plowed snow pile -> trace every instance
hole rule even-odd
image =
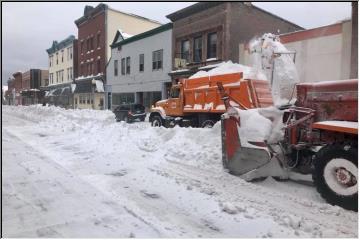
[[[148,122],[130,124],[115,122],[113,113],[106,111],[80,110],[66,110],[54,107],[31,106],[27,107],[15,107],[3,106],[2,117],[3,128],[2,133],[3,191],[2,200],[3,216],[2,233],[7,237],[114,237],[118,238],[137,237],[175,237],[179,238],[212,237],[220,238],[237,237],[357,237],[357,214],[325,203],[314,188],[289,182],[281,183],[268,179],[260,184],[248,183],[241,179],[225,172],[222,167],[220,125],[216,124],[213,129],[172,128],[173,129],[152,128]]]

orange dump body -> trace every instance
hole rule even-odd
[[[162,103],[167,116],[182,116],[193,113],[224,113],[225,111],[224,101],[222,100],[217,86],[217,82],[221,82],[226,92],[229,96],[231,100],[231,105],[245,109],[260,107],[266,107],[272,105],[272,100],[268,81],[261,80],[252,80],[248,79],[244,80],[241,73],[233,73],[227,74],[189,79],[185,79],[181,80],[177,87],[180,89],[180,94],[178,99],[171,98]]]

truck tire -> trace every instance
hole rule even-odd
[[[216,123],[212,120],[205,120],[201,125],[202,128],[212,128],[215,124]]]
[[[159,127],[163,126],[163,122],[161,116],[157,115],[155,115],[154,117],[153,115],[151,122],[151,126],[155,127]]]
[[[358,186],[357,181],[358,175],[357,148],[347,148],[343,145],[329,145],[324,147],[317,153],[314,164],[313,180],[318,192],[327,202],[333,205],[337,205],[349,210],[358,211]]]

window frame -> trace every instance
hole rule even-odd
[[[153,51],[152,54],[152,71],[154,71],[158,70],[163,69],[163,49],[158,49],[160,50]]]
[[[207,34],[207,59],[213,58],[217,58],[217,53],[218,55],[217,51],[218,43],[218,36],[217,38],[218,33],[216,32],[212,32]],[[211,36],[216,36],[216,40],[215,44],[211,44]],[[212,52],[213,48],[212,45],[215,45],[215,54],[214,54],[215,56],[214,57]]]
[[[116,60],[118,59],[114,60],[114,76],[118,76],[118,60]]]
[[[202,50],[203,48],[202,43],[202,39],[203,39],[201,35],[200,36],[194,37],[193,42],[193,61],[197,63],[203,62],[202,61],[202,55],[203,51]],[[199,47],[198,49],[196,44],[197,40],[201,40],[199,42]],[[198,55],[199,55],[197,60],[196,56],[197,58],[197,54]],[[199,52],[199,54],[196,53]]]
[[[130,75],[131,73],[131,59],[129,55],[127,58],[126,56],[126,75]]]
[[[125,75],[126,72],[125,71],[126,66],[125,65],[125,58],[122,58],[121,61],[121,75]]]
[[[139,72],[144,72],[144,54],[139,54]]]
[[[181,59],[184,59],[186,60],[187,63],[190,62],[190,40],[188,39],[183,39],[185,40],[181,40],[180,45],[181,43],[180,48]],[[186,43],[188,43],[188,47],[187,54],[184,50],[185,46],[184,47],[184,43],[188,42]],[[184,57],[185,53],[186,54],[185,58]]]

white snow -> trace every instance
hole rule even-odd
[[[193,109],[196,110],[202,110],[203,109],[201,104],[194,104],[194,105]]]
[[[290,182],[275,182],[271,178],[259,183],[249,183],[238,177],[230,175],[222,169],[220,122],[211,129],[175,128],[152,128],[148,122],[130,124],[115,122],[113,113],[109,111],[85,110],[66,110],[56,107],[33,106],[3,106],[2,113],[2,171],[3,175],[2,190],[2,232],[4,237],[58,237],[75,238],[79,237],[148,238],[252,238],[259,237],[292,238],[327,237],[336,238],[349,237],[358,238],[358,214],[326,203],[313,187]],[[273,124],[262,119],[267,126]]]
[[[267,79],[265,75],[260,71],[255,71],[255,69],[251,68],[251,67],[240,64],[232,63],[232,61],[228,61],[220,64],[216,67],[208,71],[209,72],[203,71],[199,71],[193,75],[188,78],[190,79],[203,77],[212,76],[226,74],[241,72],[243,72],[243,78],[246,79],[254,79],[265,80]]]
[[[265,139],[269,144],[277,143],[282,140],[284,136],[283,123],[283,111],[276,109],[278,108],[271,106],[273,107],[262,108],[243,110],[236,108],[237,112],[240,117],[240,125],[238,128],[239,135],[241,142],[242,146],[247,147],[256,147],[248,143],[249,141],[258,142],[264,142]]]
[[[208,103],[207,102],[204,106],[204,110],[209,110],[213,109],[213,107],[214,103],[212,102]]]
[[[174,70],[169,73],[176,73],[189,71],[189,69],[177,69],[179,70]]]
[[[121,34],[124,39],[130,38],[130,37],[134,36],[134,35],[127,33],[123,31],[121,30],[123,29],[118,29],[118,30]]]
[[[218,105],[216,108],[216,110],[225,110],[225,108],[226,110],[225,105],[221,104],[222,105]]]
[[[71,92],[74,93],[76,89],[76,84],[71,84]]]
[[[281,43],[278,37],[270,33],[265,33],[262,37],[254,39],[250,42],[249,46],[251,54],[252,64],[255,69],[264,69],[268,80],[273,82],[271,86],[273,101],[276,106],[288,103],[291,98],[297,96],[292,96],[293,90],[295,86],[299,81],[297,70],[293,61],[293,55],[289,54],[276,55],[279,53],[289,53],[285,46]]]
[[[104,87],[103,82],[99,80],[95,80],[96,84],[96,91],[99,92],[104,92]]]

